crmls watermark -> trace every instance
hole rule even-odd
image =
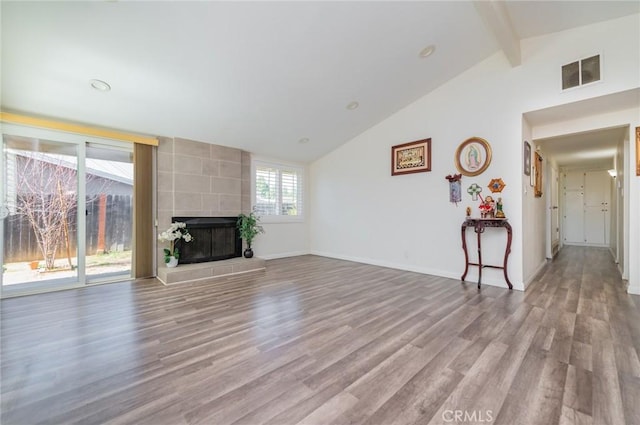
[[[463,423],[467,422],[478,423],[491,423],[494,419],[492,410],[445,410],[442,414],[442,418],[444,422],[451,423]]]

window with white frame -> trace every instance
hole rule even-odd
[[[257,214],[264,218],[273,217],[279,217],[283,219],[301,219],[303,215],[303,181],[304,169],[300,167],[255,160],[253,164],[253,187],[254,191],[253,198],[253,205]]]

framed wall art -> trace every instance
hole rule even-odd
[[[636,175],[640,177],[640,127],[636,127]]]
[[[487,141],[478,137],[472,137],[463,142],[457,149],[455,155],[455,165],[460,173],[466,176],[476,176],[485,171],[491,162],[492,154],[491,147]]]
[[[429,138],[394,146],[391,149],[391,172],[392,176],[397,175],[431,171],[431,139]]]
[[[543,191],[542,193],[543,181],[542,177],[543,173],[542,162],[543,160],[541,156],[538,152],[535,152],[534,171],[535,180],[534,189],[534,197],[542,197]]]
[[[531,175],[531,146],[528,141],[524,141],[524,148],[523,159],[524,173],[527,177]]]

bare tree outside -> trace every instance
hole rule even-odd
[[[70,228],[69,219],[77,212],[77,172],[73,166],[60,157],[41,153],[33,153],[26,156],[20,156],[21,165],[17,167],[16,182],[19,189],[17,195],[16,212],[27,217],[32,227],[47,270],[53,270],[58,248],[64,248],[70,268],[74,268],[71,258]]]

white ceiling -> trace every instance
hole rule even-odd
[[[96,1],[92,2],[4,2],[0,3],[2,18],[2,109],[160,136],[181,137],[241,148],[264,156],[305,162],[317,159],[505,46],[505,36],[487,30],[486,4],[466,1],[418,2],[161,2]],[[491,4],[506,11],[516,45],[519,38],[535,36],[640,12],[640,2],[616,1],[517,1]],[[106,94],[89,88],[90,78],[106,80],[113,88]],[[419,52],[429,44],[437,46],[434,55],[420,59]],[[356,100],[361,107],[348,111],[345,105]],[[309,143],[297,142],[308,137]]]
[[[613,167],[613,159],[616,153],[618,143],[622,142],[628,134],[629,128],[626,126],[579,133],[569,134],[551,138],[536,140],[547,159],[551,159],[559,166],[589,165],[608,169]]]

